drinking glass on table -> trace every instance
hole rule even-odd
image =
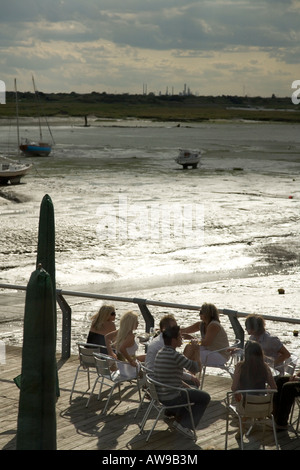
[[[150,337],[150,339],[149,337],[150,341],[152,340],[155,335],[155,329],[154,327],[150,327],[149,333]]]

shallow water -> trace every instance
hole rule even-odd
[[[136,292],[136,296],[146,292],[147,298],[198,305],[203,301],[211,301],[223,308],[299,317],[299,259],[300,139],[299,126],[290,124],[232,122],[204,123],[178,127],[176,123],[148,123],[134,120],[116,122],[96,121],[86,128],[65,120],[52,128],[56,144],[51,158],[33,158],[34,168],[19,186],[0,188],[7,195],[17,197],[20,203],[0,198],[1,222],[0,282],[26,285],[35,265],[39,208],[43,196],[48,192],[54,203],[56,223],[56,266],[58,287],[105,293]],[[173,161],[180,147],[203,149],[202,166],[195,170],[183,170]],[[6,150],[7,126],[1,126],[0,153]],[[27,125],[21,128],[21,136],[32,135],[36,127]],[[287,295],[279,297],[277,287],[285,287]]]

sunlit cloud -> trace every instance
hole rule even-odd
[[[193,92],[200,94],[240,94],[244,91],[250,95],[269,95],[288,96],[292,80],[299,79],[300,45],[299,21],[300,17],[300,3],[295,0],[211,0],[196,1],[168,0],[84,0],[54,0],[50,2],[43,0],[10,0],[1,6],[0,29],[0,79],[6,81],[8,89],[12,88],[13,80],[16,75],[21,90],[30,89],[31,73],[36,74],[40,89],[44,91],[86,92],[95,91],[141,93],[143,83],[147,83],[147,91],[157,93],[173,90],[176,94],[187,84]]]

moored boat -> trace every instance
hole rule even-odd
[[[33,157],[40,156],[46,156],[50,155],[52,149],[52,145],[43,141],[42,129],[40,115],[41,115],[40,110],[40,105],[38,93],[35,84],[34,78],[32,75],[32,79],[35,96],[38,104],[39,122],[39,141],[35,141],[27,139],[22,139],[19,147],[22,152],[25,156],[29,156]],[[53,141],[52,133],[46,118],[45,119],[48,127],[49,133]]]
[[[178,156],[175,158],[175,162],[183,166],[184,169],[186,169],[190,166],[193,168],[197,168],[198,164],[200,163],[201,157],[201,152],[199,151],[193,151],[186,149],[180,149],[179,152]]]
[[[0,184],[7,184],[9,183],[13,185],[19,184],[22,177],[31,169],[32,165],[30,164],[24,164],[20,162],[10,161],[6,158],[5,161],[0,163]]]
[[[29,141],[28,139],[22,139],[20,146],[20,149],[25,155],[30,156],[47,156],[49,155],[51,151],[51,147],[48,143],[40,142]]]
[[[19,162],[12,159],[8,156],[0,155],[0,183],[1,185],[9,183],[13,185],[20,183],[22,177],[26,175],[26,174],[31,168],[33,164]],[[20,154],[19,145],[19,131],[18,108],[17,83],[15,78],[14,82],[16,99],[16,106],[17,128],[17,142],[18,149],[17,147],[18,154]]]

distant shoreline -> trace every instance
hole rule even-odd
[[[184,96],[176,95],[172,96],[138,95],[114,95],[93,92],[88,94],[68,93],[55,93],[47,94],[39,92],[39,107],[37,104],[34,95],[28,92],[19,92],[18,97],[18,110],[20,118],[24,117],[33,118],[41,114],[50,118],[83,118],[87,116],[88,121],[92,116],[98,119],[129,119],[150,120],[160,122],[195,123],[219,120],[246,120],[300,123],[300,107],[293,104],[290,97],[280,98],[273,96],[269,98],[228,96]],[[16,113],[15,94],[7,91],[5,104],[0,105],[0,120],[13,117]]]

